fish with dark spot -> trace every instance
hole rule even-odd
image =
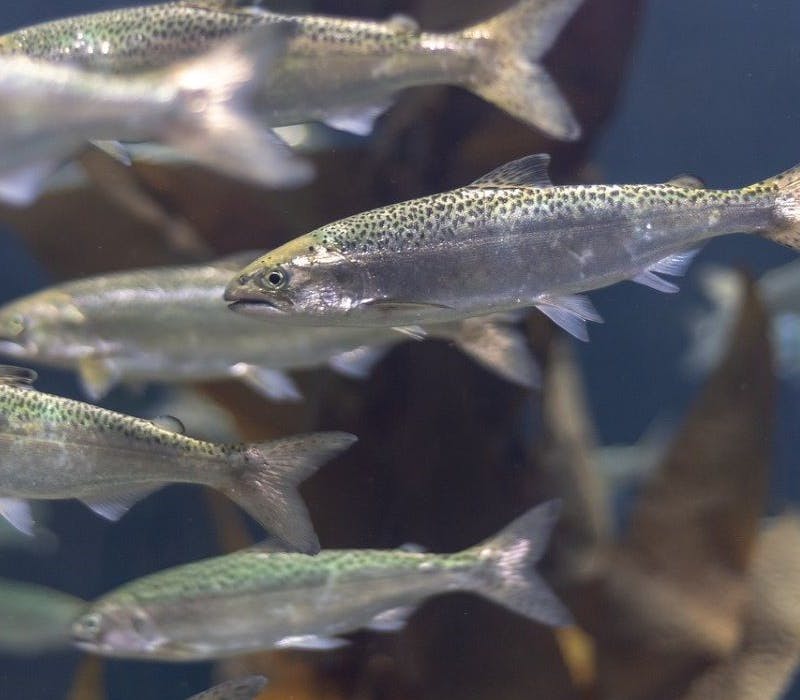
[[[123,73],[155,68],[200,52],[216,41],[263,25],[290,26],[293,34],[287,53],[275,70],[266,75],[261,87],[261,109],[271,127],[321,120],[334,127],[362,134],[370,132],[374,120],[391,102],[396,93],[408,87],[437,84],[464,86],[516,117],[557,138],[571,140],[579,137],[581,130],[570,109],[540,61],[583,0],[521,0],[502,13],[479,24],[452,33],[423,33],[412,19],[398,16],[382,22],[313,15],[286,15],[269,12],[257,3],[232,0],[192,0],[82,15],[28,27],[0,37],[0,53],[14,53],[55,61],[70,61],[85,68]]]
[[[486,597],[527,618],[551,625],[569,625],[572,617],[533,568],[544,553],[561,507],[555,500],[528,511],[495,536],[471,548],[450,555],[398,550],[324,550],[315,556],[272,551],[259,546],[228,555],[177,567],[136,580],[100,598],[72,625],[73,644],[90,652],[115,657],[178,661],[210,659],[272,648],[331,649],[344,644],[339,635],[364,627],[382,631],[398,630],[419,603],[431,596],[450,591],[470,591]]]
[[[0,496],[16,499],[80,499],[100,515],[113,520],[122,516],[132,502],[169,483],[194,483],[218,489],[234,500],[264,527],[286,545],[304,552],[316,552],[319,546],[311,523],[296,486],[321,465],[356,441],[351,434],[332,432],[296,436],[258,444],[218,444],[194,439],[149,420],[132,417],[70,399],[42,393],[31,387],[37,374],[23,368],[5,367],[0,369]]]
[[[232,278],[225,295],[234,310],[284,322],[306,324],[350,324],[360,326],[403,326],[448,321],[535,306],[572,334],[586,340],[586,321],[601,320],[583,293],[629,279],[662,292],[675,292],[678,288],[662,275],[682,275],[699,245],[713,237],[736,232],[753,232],[796,249],[800,248],[800,167],[742,189],[712,190],[685,176],[664,184],[552,186],[547,173],[548,155],[534,155],[506,164],[468,186],[362,213],[330,224],[283,245],[251,263]]]

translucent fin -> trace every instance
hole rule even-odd
[[[519,614],[549,625],[560,626],[571,624],[572,616],[534,569],[535,564],[543,557],[561,510],[560,501],[549,501],[529,511],[515,520],[497,535],[470,550],[486,562],[486,568],[479,577],[475,590]]]
[[[470,187],[486,188],[521,187],[527,186],[544,188],[553,186],[548,173],[550,158],[549,154],[535,154],[518,159],[499,167],[473,182]]]
[[[200,163],[232,176],[265,186],[278,187],[294,187],[307,183],[314,173],[311,165],[298,157],[265,126],[260,118],[250,110],[257,87],[284,51],[292,29],[286,24],[272,24],[260,28],[245,36],[226,42],[210,52],[171,69],[166,77],[181,87],[186,97],[180,124],[170,132],[169,144]]]
[[[386,20],[386,24],[396,31],[404,33],[416,35],[421,32],[421,28],[418,22],[413,18],[405,14],[398,13],[391,16]]]
[[[359,136],[366,137],[372,133],[376,121],[392,104],[388,102],[379,104],[360,107],[327,115],[324,120],[325,124],[334,129],[347,132]]]
[[[379,632],[395,632],[401,630],[407,623],[408,619],[413,613],[416,608],[405,606],[390,609],[376,615],[367,625],[368,629]]]
[[[35,535],[36,523],[30,505],[24,500],[4,497],[0,499],[0,515],[12,526],[21,533],[32,537]]]
[[[583,0],[520,0],[509,9],[483,23],[467,29],[461,35],[468,39],[478,38],[491,42],[492,55],[481,62],[481,67],[467,85],[476,93],[522,121],[534,125],[553,137],[564,140],[574,140],[580,137],[581,130],[570,108],[550,76],[539,61],[550,48],[564,26],[581,4]]]
[[[284,638],[275,643],[275,647],[281,649],[290,649],[309,650],[324,651],[338,649],[348,645],[348,641],[344,639],[336,637],[328,637],[317,635],[298,635]]]
[[[328,365],[335,371],[345,376],[357,379],[365,379],[370,375],[374,368],[385,356],[388,350],[388,346],[362,346],[339,354],[328,359]]]
[[[78,367],[79,378],[84,392],[92,401],[97,401],[103,398],[119,380],[119,373],[107,360],[94,358],[84,358],[79,362]]]
[[[676,293],[680,290],[678,286],[660,277],[654,273],[649,271],[645,271],[631,279],[632,281],[660,292],[669,293]]]
[[[425,339],[429,332],[421,326],[417,325],[412,326],[396,326],[391,329],[413,340],[420,341]]]
[[[266,397],[276,401],[298,402],[303,400],[302,394],[297,386],[290,376],[284,372],[242,363],[234,366],[234,374],[246,384]]]
[[[589,299],[581,294],[563,297],[542,297],[536,301],[535,306],[557,325],[575,337],[585,342],[589,339],[586,325],[588,321],[603,323],[602,318],[597,312]]]
[[[95,140],[90,143],[96,148],[123,165],[129,167],[133,164],[131,153],[127,147],[118,141],[108,140]]]
[[[8,365],[0,365],[0,384],[14,386],[20,388],[31,388],[39,376],[35,370],[27,368]]]
[[[61,161],[44,161],[33,163],[13,170],[0,173],[0,199],[8,205],[23,207],[33,203],[45,189],[47,179],[55,173],[61,165]]]
[[[687,189],[705,189],[706,187],[705,183],[698,177],[690,174],[682,174],[672,178],[665,183],[666,184]]]
[[[187,700],[253,700],[266,685],[267,679],[263,676],[254,675],[225,682],[215,686],[204,692],[192,696]]]
[[[80,499],[85,505],[98,515],[110,521],[116,521],[123,517],[131,507],[144,498],[164,486],[164,484],[158,483],[121,491],[111,491]]]
[[[458,329],[452,337],[453,343],[464,353],[488,370],[513,383],[529,388],[540,387],[541,379],[539,368],[526,339],[519,329],[497,315],[467,319],[460,323]]]
[[[296,486],[314,473],[320,466],[353,444],[357,438],[347,433],[329,432],[295,436],[264,443],[243,446],[240,452],[234,454],[227,482],[218,486],[242,507],[270,533],[293,549],[307,553],[316,553],[320,547],[305,506]]]
[[[186,434],[186,429],[183,423],[176,417],[169,415],[160,415],[150,419],[150,422],[161,429],[180,434]]]

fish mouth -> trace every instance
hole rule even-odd
[[[286,312],[270,301],[264,300],[255,301],[251,300],[236,300],[228,304],[228,308],[236,312],[253,316],[268,316],[272,317],[278,315],[286,315]]]

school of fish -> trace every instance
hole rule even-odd
[[[243,252],[220,260],[111,273],[56,285],[0,306],[0,356],[40,366],[75,370],[90,401],[99,401],[118,384],[177,384],[234,378],[273,400],[303,400],[290,371],[323,367],[362,379],[400,341],[429,338],[448,342],[497,376],[528,389],[538,385],[538,368],[517,323],[533,307],[578,339],[588,339],[587,323],[602,320],[585,293],[628,280],[671,294],[703,242],[732,233],[752,233],[800,250],[800,167],[738,189],[707,189],[697,179],[683,175],[659,184],[554,186],[548,174],[549,156],[539,153],[506,163],[467,186],[359,213],[323,226],[269,251]],[[207,660],[272,648],[332,649],[358,628],[397,631],[423,600],[448,591],[471,591],[545,626],[569,625],[571,615],[534,568],[544,555],[561,506],[554,500],[532,508],[490,539],[456,554],[353,549],[322,550],[297,486],[357,440],[347,432],[319,432],[256,443],[221,443],[192,438],[174,417],[133,417],[36,389],[33,369],[0,366],[0,515],[26,536],[40,528],[32,502],[77,498],[106,519],[117,520],[139,499],[171,483],[211,486],[233,500],[274,538],[268,544],[155,573],[87,602],[44,590],[0,584],[0,646],[42,650],[70,646],[103,656],[166,661]],[[190,0],[80,15],[25,28],[0,37],[0,201],[27,206],[43,192],[51,175],[94,143],[125,164],[141,144],[165,146],[179,158],[264,187],[295,187],[311,180],[314,168],[277,135],[275,128],[316,122],[367,137],[402,91],[429,84],[463,87],[554,139],[576,140],[582,129],[542,61],[582,0],[520,0],[493,17],[450,33],[429,33],[401,14],[381,21],[273,13],[254,0]],[[195,697],[248,698],[260,692],[265,678],[237,679]]]

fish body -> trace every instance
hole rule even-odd
[[[78,370],[87,393],[95,400],[101,397],[117,382],[190,382],[234,378],[275,399],[299,398],[298,390],[283,371],[328,365],[349,376],[364,376],[389,348],[409,338],[389,328],[325,327],[296,327],[268,323],[231,312],[222,298],[225,286],[236,269],[258,254],[252,253],[210,264],[146,269],[100,276],[58,285],[0,307],[0,351],[18,359]],[[536,380],[536,365],[520,332],[503,319],[484,319],[429,327],[430,336],[449,340],[488,368],[513,381],[530,387]]]
[[[111,519],[119,518],[134,500],[168,483],[195,483],[219,489],[235,500],[265,527],[291,546],[311,552],[319,546],[295,486],[314,471],[320,464],[354,442],[352,436],[341,433],[322,433],[277,440],[270,443],[230,445],[201,441],[162,427],[155,422],[124,415],[77,401],[36,391],[28,384],[35,375],[15,368],[5,368],[0,386],[0,496],[17,499],[81,499],[100,514]]]
[[[504,13],[475,26],[452,33],[423,33],[412,19],[397,16],[382,22],[313,15],[287,15],[270,12],[258,4],[229,0],[197,0],[110,11],[59,20],[26,28],[0,37],[0,51],[50,60],[73,62],[89,69],[124,73],[161,67],[207,48],[215,42],[262,26],[279,25],[290,29],[292,36],[288,50],[276,71],[267,74],[260,88],[262,112],[272,127],[317,120],[358,133],[368,132],[375,117],[386,108],[398,91],[411,86],[438,84],[460,85],[471,89],[515,116],[559,138],[574,139],[580,134],[579,125],[539,60],[583,0],[520,0]]]
[[[682,179],[666,184],[553,186],[546,174],[549,157],[540,154],[506,164],[467,187],[366,212],[328,225],[285,244],[247,266],[232,279],[225,294],[236,310],[291,322],[397,326],[446,321],[535,306],[579,337],[585,337],[584,321],[600,319],[580,293],[630,279],[663,291],[676,291],[676,287],[658,274],[681,274],[691,258],[690,251],[709,238],[735,232],[757,232],[796,247],[800,192],[800,172],[795,170],[751,186],[733,190],[706,190]]]
[[[192,160],[259,184],[290,185],[305,182],[310,174],[308,165],[295,159],[267,128],[247,114],[250,85],[256,75],[266,74],[286,44],[285,32],[277,27],[262,30],[255,36],[243,36],[193,60],[151,73],[120,77],[92,73],[68,64],[58,65],[20,55],[0,56],[0,198],[14,204],[27,204],[37,196],[45,179],[67,160],[82,150],[88,141],[154,141],[170,146]]]
[[[256,548],[171,569],[133,582],[99,599],[73,627],[73,639],[78,646],[103,655],[181,661],[214,658],[268,648],[330,648],[342,643],[336,636],[366,626],[382,629],[399,628],[412,609],[427,597],[447,591],[466,590],[483,594],[521,614],[548,624],[568,624],[569,614],[532,568],[542,556],[558,513],[558,503],[550,502],[528,512],[491,540],[457,554],[443,555],[404,551],[358,550],[324,550],[314,558]]]

